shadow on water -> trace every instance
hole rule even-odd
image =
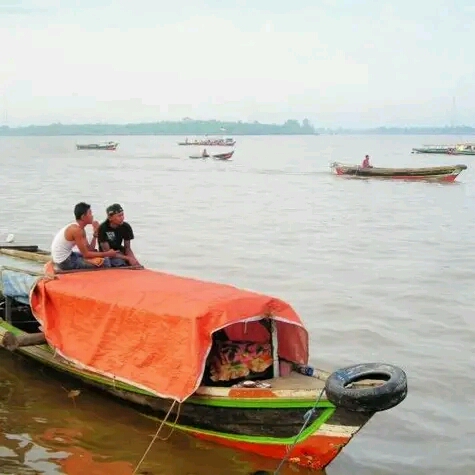
[[[7,353],[2,350],[0,356],[0,465],[3,473],[28,475],[39,474],[96,475],[131,475],[156,432],[158,423],[143,416],[124,403],[118,402],[98,391],[83,387],[81,383],[20,356]],[[262,471],[272,475],[279,462],[206,443],[177,431],[167,441],[157,440],[137,472],[142,475],[246,475]],[[285,465],[280,475],[316,473]],[[75,398],[68,397],[73,388],[81,393]],[[167,427],[164,439],[170,433]]]

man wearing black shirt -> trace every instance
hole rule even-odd
[[[131,265],[140,265],[135,256],[131,248],[130,241],[134,239],[133,230],[129,223],[124,221],[124,211],[120,204],[115,203],[111,205],[106,209],[107,219],[99,226],[97,234],[98,236],[99,248],[102,252],[112,249],[120,252],[116,258],[110,258],[112,267],[117,267]]]

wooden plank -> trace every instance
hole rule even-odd
[[[138,265],[140,266],[135,266],[113,267],[99,267],[84,269],[61,270],[55,270],[55,275],[57,274],[62,275],[60,274],[65,274],[80,273],[98,271],[123,270],[140,270],[144,269],[144,266]]]
[[[51,256],[47,253],[43,253],[44,251],[41,253],[24,251],[24,250],[5,248],[0,247],[0,254],[7,255],[11,257],[32,261],[38,262],[45,263],[49,262],[51,260]]]
[[[0,249],[5,249],[20,250],[30,252],[37,252],[40,248],[36,245],[14,245],[11,244],[7,245],[0,245]]]

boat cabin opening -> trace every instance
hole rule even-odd
[[[212,334],[212,346],[207,359],[201,385],[223,387],[229,387],[247,381],[256,381],[272,379],[290,374],[293,364],[279,356],[277,328],[276,322],[272,318],[264,317],[232,324]]]

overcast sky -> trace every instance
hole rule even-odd
[[[12,126],[34,123],[123,122],[178,120],[184,117],[271,122],[308,118],[318,127],[362,127],[386,125],[445,125],[450,123],[475,125],[475,30],[474,26],[475,0],[390,1],[378,0],[209,0],[201,2],[186,0],[74,0],[0,0],[0,40],[2,56],[0,63],[0,123]]]

